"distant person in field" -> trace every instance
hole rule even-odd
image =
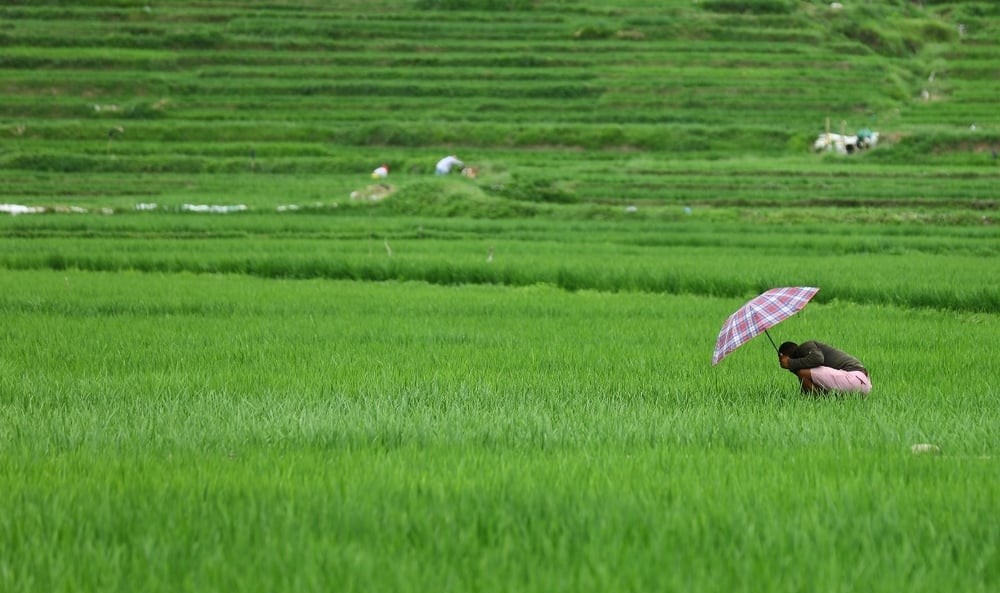
[[[389,165],[383,164],[377,168],[372,171],[371,177],[374,179],[383,179],[387,177],[389,173]]]
[[[438,175],[448,175],[454,167],[464,167],[463,162],[453,155],[449,155],[438,161],[435,168],[435,173]]]
[[[866,395],[871,391],[871,381],[863,364],[854,356],[823,343],[815,341],[808,341],[801,344],[786,342],[779,347],[779,363],[781,367],[790,371],[799,379],[803,393],[816,394],[824,394],[830,392],[854,392]]]

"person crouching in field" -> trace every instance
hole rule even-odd
[[[866,396],[871,391],[871,382],[867,371],[861,362],[853,356],[826,344],[815,341],[807,341],[800,345],[793,342],[784,342],[778,349],[780,367],[788,370],[797,376],[801,384],[802,393],[821,394],[831,392],[856,392]]]
[[[437,162],[435,169],[435,173],[438,175],[448,175],[454,167],[464,167],[464,163],[453,155],[448,155]]]

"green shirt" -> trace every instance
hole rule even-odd
[[[799,345],[790,357],[788,364],[788,370],[794,372],[801,369],[823,366],[846,371],[865,371],[863,364],[855,357],[821,342],[813,341],[808,341]]]

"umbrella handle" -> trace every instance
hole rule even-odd
[[[768,331],[765,328],[764,332],[765,334],[768,338],[774,348],[776,352],[778,352],[778,348],[777,346],[771,337]]]

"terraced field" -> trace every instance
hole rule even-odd
[[[365,184],[368,172],[385,161],[402,197],[412,177],[428,175],[439,157],[454,152],[481,171],[476,190],[488,196],[625,204],[903,205],[991,210],[996,207],[998,128],[998,8],[991,2],[849,4],[837,11],[826,2],[763,2],[435,2],[241,3],[239,10],[223,3],[113,3],[8,5],[2,8],[0,79],[5,97],[0,114],[7,138],[0,151],[4,201],[45,206],[76,204],[127,209],[136,203],[245,202],[256,205],[342,201]],[[825,158],[809,153],[812,140],[824,130],[853,132],[866,127],[881,132],[880,148],[862,158]]]

